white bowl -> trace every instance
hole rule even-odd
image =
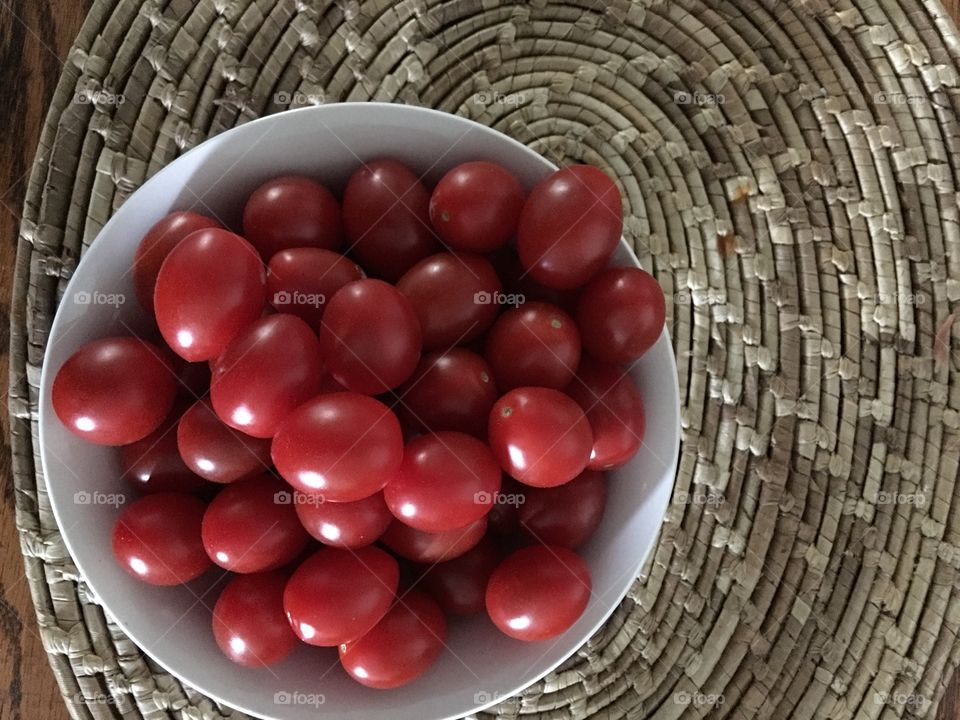
[[[611,474],[606,513],[600,528],[581,552],[592,573],[593,593],[588,606],[578,622],[558,639],[527,644],[502,635],[486,617],[451,622],[446,652],[427,674],[407,686],[387,692],[368,689],[351,680],[338,665],[335,650],[301,647],[287,660],[271,669],[249,670],[232,664],[218,651],[210,627],[210,610],[223,583],[213,571],[186,587],[160,588],[138,583],[115,563],[110,550],[111,530],[129,491],[119,476],[117,450],[88,444],[66,431],[51,408],[51,383],[62,363],[85,342],[144,326],[144,316],[135,298],[130,269],[136,246],[149,227],[171,210],[195,208],[238,226],[243,199],[263,181],[282,173],[305,173],[338,190],[361,161],[387,155],[401,160],[433,182],[458,163],[480,158],[506,165],[528,188],[556,167],[525,146],[489,128],[460,117],[417,107],[375,103],[345,103],[303,109],[265,117],[213,137],[161,170],[126,201],[100,233],[72,277],[52,327],[41,377],[40,432],[41,454],[51,502],[64,540],[86,581],[117,624],[161,666],[205,694],[252,715],[280,720],[308,720],[320,712],[345,720],[421,720],[456,717],[474,712],[520,691],[558,666],[598,629],[624,597],[653,546],[670,497],[679,451],[679,399],[675,362],[667,332],[632,370],[645,398],[648,421],[644,447],[628,465]],[[628,266],[638,261],[623,241],[614,262]],[[110,304],[112,294],[127,302]]]

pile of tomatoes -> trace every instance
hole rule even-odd
[[[157,323],[152,337],[106,337],[86,344],[62,365],[53,383],[53,408],[69,430],[91,442],[118,447],[120,467],[140,497],[124,508],[113,532],[113,553],[126,570],[145,583],[164,586],[190,582],[216,565],[231,573],[213,609],[213,634],[226,656],[244,666],[266,666],[286,658],[297,642],[337,648],[345,671],[369,688],[394,688],[422,674],[442,652],[448,617],[486,613],[499,630],[524,642],[550,639],[570,628],[587,606],[591,590],[590,570],[574,550],[589,538],[602,519],[607,495],[603,471],[625,464],[641,446],[645,423],[642,397],[625,369],[655,343],[664,325],[664,297],[654,278],[637,268],[608,267],[622,230],[621,198],[615,184],[599,169],[581,165],[556,170],[527,193],[508,169],[483,160],[451,169],[431,191],[403,163],[383,158],[364,164],[350,177],[340,199],[324,186],[302,175],[273,178],[254,191],[243,207],[242,236],[193,211],[174,212],[157,223],[141,241],[132,270],[139,301]]]

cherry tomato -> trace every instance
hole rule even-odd
[[[270,468],[270,440],[248,436],[228,426],[217,417],[208,399],[203,399],[192,406],[180,419],[175,436],[180,456],[185,464],[196,474],[212,482],[226,484],[261,473]]]
[[[430,567],[423,576],[424,587],[446,613],[459,616],[471,616],[485,611],[485,590],[490,576],[501,560],[501,553],[489,537],[485,537],[473,548],[466,553],[452,560],[436,564]]]
[[[60,421],[74,434],[90,442],[102,445],[124,445],[144,438],[161,425],[173,406],[176,393],[176,381],[170,356],[151,343],[133,337],[110,337],[87,343],[68,359],[57,372],[52,389],[52,405]]]
[[[409,299],[420,322],[424,348],[428,350],[447,349],[455,345],[463,344],[481,336],[495,320],[499,308],[495,303],[502,290],[501,283],[489,261],[481,256],[468,253],[439,253],[421,261],[405,273],[397,284],[397,289]]]
[[[342,665],[348,674],[364,686],[379,689],[391,689],[407,684],[423,674],[437,659],[443,650],[446,633],[446,622],[442,611],[434,600],[421,592],[410,592],[396,602],[386,615],[367,633],[355,641],[340,645],[339,654]]]
[[[254,321],[236,335],[214,364],[211,386],[211,403],[218,416],[228,425],[254,437],[271,438],[281,421],[295,408],[319,392],[321,383],[322,362],[320,344],[315,334],[303,320],[288,314],[275,314]]]
[[[331,393],[316,397],[299,407],[284,420],[273,439],[271,451],[275,466],[283,478],[295,488],[309,494],[321,494],[327,502],[350,502],[360,500],[381,490],[399,467],[403,456],[403,440],[399,422],[391,410],[375,399],[354,393]]]
[[[417,437],[406,446],[401,466],[384,488],[384,498],[393,515],[415,529],[433,533],[449,531],[469,525],[484,516],[489,510],[500,487],[501,472],[496,460],[484,443],[469,435],[455,432],[442,432]]]
[[[152,313],[154,308],[153,298],[156,281],[161,265],[169,253],[181,240],[194,231],[209,228],[223,228],[218,221],[191,211],[176,211],[167,215],[151,227],[138,246],[133,263],[133,276],[137,298],[144,309]]]
[[[588,540],[602,520],[606,501],[606,481],[601,473],[587,469],[577,477],[561,486],[550,488],[528,488],[524,493],[524,501],[518,508],[519,521],[524,531],[537,542],[547,545],[558,545],[570,548],[578,547]]]
[[[620,193],[613,181],[599,169],[584,165],[574,165],[559,169],[536,185],[527,199],[519,220],[517,247],[522,265],[536,281],[553,288],[568,289],[583,285],[607,264],[620,239],[622,231],[622,213]]]
[[[224,569],[239,573],[250,573],[279,568],[295,559],[309,543],[309,536],[301,525],[291,501],[290,493],[283,483],[270,475],[238,481],[225,487],[211,502],[203,518],[202,531],[203,544],[209,557]]]
[[[429,221],[429,192],[410,170],[396,160],[380,159],[366,163],[351,176],[346,187],[343,200],[344,222],[351,253],[368,272],[390,282],[396,282],[410,267],[441,248]]]
[[[277,252],[269,261],[267,280],[267,298],[277,311],[298,316],[314,329],[319,330],[327,301],[346,283],[366,277],[361,268],[343,255],[319,248],[295,248]]]
[[[156,493],[137,500],[123,510],[113,530],[112,549],[117,560],[128,573],[142,581],[154,585],[169,586],[185,583],[200,576],[212,565],[204,549],[201,537],[201,524],[206,506],[203,501],[191,495],[182,493]]]
[[[490,255],[489,258],[504,286],[504,304],[512,307],[516,307],[532,301],[538,301],[552,304],[572,315],[575,311],[579,289],[560,290],[548,287],[537,282],[524,269],[514,247],[507,246]]]
[[[328,301],[320,333],[320,342],[328,371],[336,381],[351,391],[368,394],[381,393],[396,387],[408,379],[417,366],[421,349],[421,331],[413,306],[396,288],[380,280],[364,279],[348,283]]]
[[[571,383],[579,363],[581,352],[580,334],[573,318],[556,306],[539,302],[531,302],[502,314],[494,324],[487,337],[485,356],[492,369],[499,389],[503,391],[525,386],[539,386],[561,390]]]
[[[296,512],[303,526],[312,537],[327,545],[344,548],[355,548],[364,547],[373,543],[383,534],[393,518],[384,500],[382,492],[378,492],[360,500],[340,503],[325,501],[322,496],[296,492],[294,498]]]
[[[588,468],[602,470],[618,467],[632,458],[641,446],[645,432],[645,416],[642,398],[630,375],[622,371],[619,366],[600,362],[587,357],[582,362],[576,378],[567,389],[568,394],[583,408],[592,430],[594,441]]]
[[[580,406],[564,393],[548,388],[526,387],[512,390],[498,400],[491,412],[489,430],[490,447],[505,471],[520,482],[537,487],[552,487],[568,482],[584,470],[589,460],[593,442],[592,430]]]
[[[255,249],[243,238],[222,229],[204,229],[190,234],[169,253],[158,274],[154,298],[154,304],[158,326],[167,344],[179,355],[190,362],[208,360],[218,356],[234,336],[245,326],[260,316],[265,300],[265,270]]]
[[[343,230],[340,208],[338,202],[326,187],[307,177],[294,175],[288,175],[269,180],[254,191],[248,199],[243,212],[243,223],[244,235],[257,250],[266,263],[277,253],[292,248],[318,248],[334,250],[340,247],[343,241]]]
[[[485,438],[489,413],[498,396],[492,373],[487,363],[481,356],[462,348],[452,348],[444,352],[435,352],[424,356],[409,381],[399,389],[400,413],[411,426],[421,430],[434,431],[452,430]]]
[[[490,252],[506,244],[516,231],[525,196],[524,190],[514,175],[505,168],[492,162],[476,161],[459,164],[448,172],[435,187],[430,200],[430,219],[441,238],[453,249],[481,253]]]
[[[508,475],[504,475],[502,479],[501,488],[487,517],[488,521],[489,533],[500,538],[512,537],[520,532],[518,508],[523,501],[528,486],[519,483]]]
[[[491,618],[500,630],[509,636],[523,641],[540,641],[558,636],[571,627],[582,614],[592,594],[589,568],[577,554],[565,547],[536,545],[518,550],[506,558],[492,573],[486,591],[486,607]]]
[[[420,563],[432,563],[450,560],[463,554],[475,546],[484,536],[488,524],[485,516],[465,527],[438,533],[428,533],[412,528],[395,518],[380,539],[388,548],[401,557]]]
[[[124,479],[133,487],[145,494],[161,492],[195,492],[207,486],[203,478],[192,472],[181,458],[177,445],[177,434],[172,424],[164,423],[161,427],[143,439],[120,448],[120,468]]]
[[[234,577],[221,593],[213,609],[213,631],[216,642],[227,658],[240,665],[247,667],[265,667],[278,663],[290,654],[298,641],[285,615],[283,604],[283,592],[288,578],[284,573],[275,571],[250,574]]]
[[[297,568],[288,582],[284,594],[284,606],[289,623],[298,637],[307,644],[318,646],[335,646],[355,640],[370,631],[386,614],[393,602],[399,579],[399,568],[396,560],[381,549],[371,546],[352,550],[324,548],[312,555]]]
[[[597,359],[616,364],[629,364],[637,359],[655,343],[664,329],[665,319],[665,301],[662,289],[653,276],[639,268],[618,267],[608,269],[595,277],[582,292],[577,305],[576,318],[581,331],[584,348]]]

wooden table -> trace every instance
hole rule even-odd
[[[0,126],[6,138],[0,147],[0,309],[0,391],[5,397],[7,385],[9,305],[18,227],[25,185],[42,124],[66,55],[93,0],[0,0],[0,85],[3,89],[3,100],[0,104]],[[36,627],[35,615],[24,574],[15,527],[7,413],[0,413],[3,430],[3,451],[0,455],[0,486],[3,490],[0,505],[0,717],[4,720],[68,720],[68,715],[49,667]],[[940,720],[960,720],[960,695],[956,676],[940,709]],[[960,0],[947,0],[947,9],[958,19]]]

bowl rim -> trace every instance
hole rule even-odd
[[[262,116],[212,135],[172,160],[143,182],[112,214],[81,257],[64,290],[48,334],[42,363],[38,395],[38,438],[44,482],[48,482],[48,448],[44,426],[57,419],[47,412],[45,399],[50,396],[53,380],[49,348],[52,342],[64,334],[63,299],[71,296],[82,265],[91,260],[95,262],[98,254],[107,251],[97,241],[124,221],[124,208],[133,195],[149,193],[151,186],[160,184],[166,176],[175,172],[177,165],[209,146],[212,141],[247,132],[249,128],[266,125],[295,114],[322,114],[354,111],[361,107],[368,110],[417,114],[447,122],[462,123],[468,132],[474,130],[495,134],[518,152],[530,156],[554,171],[558,168],[556,164],[528,146],[496,129],[466,117],[431,108],[400,103],[348,101],[296,108]],[[275,719],[244,707],[214,692],[194,684],[184,673],[153,654],[150,648],[137,640],[137,633],[131,631],[124,619],[113,612],[90,581],[75,549],[69,531],[64,532],[64,511],[57,499],[58,493],[47,492],[58,531],[81,577],[107,615],[142,652],[181,682],[216,701],[257,718]],[[480,712],[501,702],[507,697],[514,696],[542,679],[575,654],[577,650],[604,626],[627,595],[656,546],[669,505],[672,492],[663,492],[663,498],[655,509],[660,524],[646,547],[638,548],[636,567],[622,589],[608,601],[601,617],[577,646],[557,660],[537,670],[531,679],[520,684],[506,696],[500,695],[482,703],[475,703],[469,714]],[[655,345],[665,344],[674,382],[671,395],[674,415],[677,419],[676,444],[672,449],[672,457],[664,474],[676,480],[682,432],[680,392],[676,358],[668,330],[665,326]],[[612,261],[618,266],[642,267],[632,247],[622,235],[614,255],[625,253],[629,262]],[[443,719],[454,720],[459,714]]]

